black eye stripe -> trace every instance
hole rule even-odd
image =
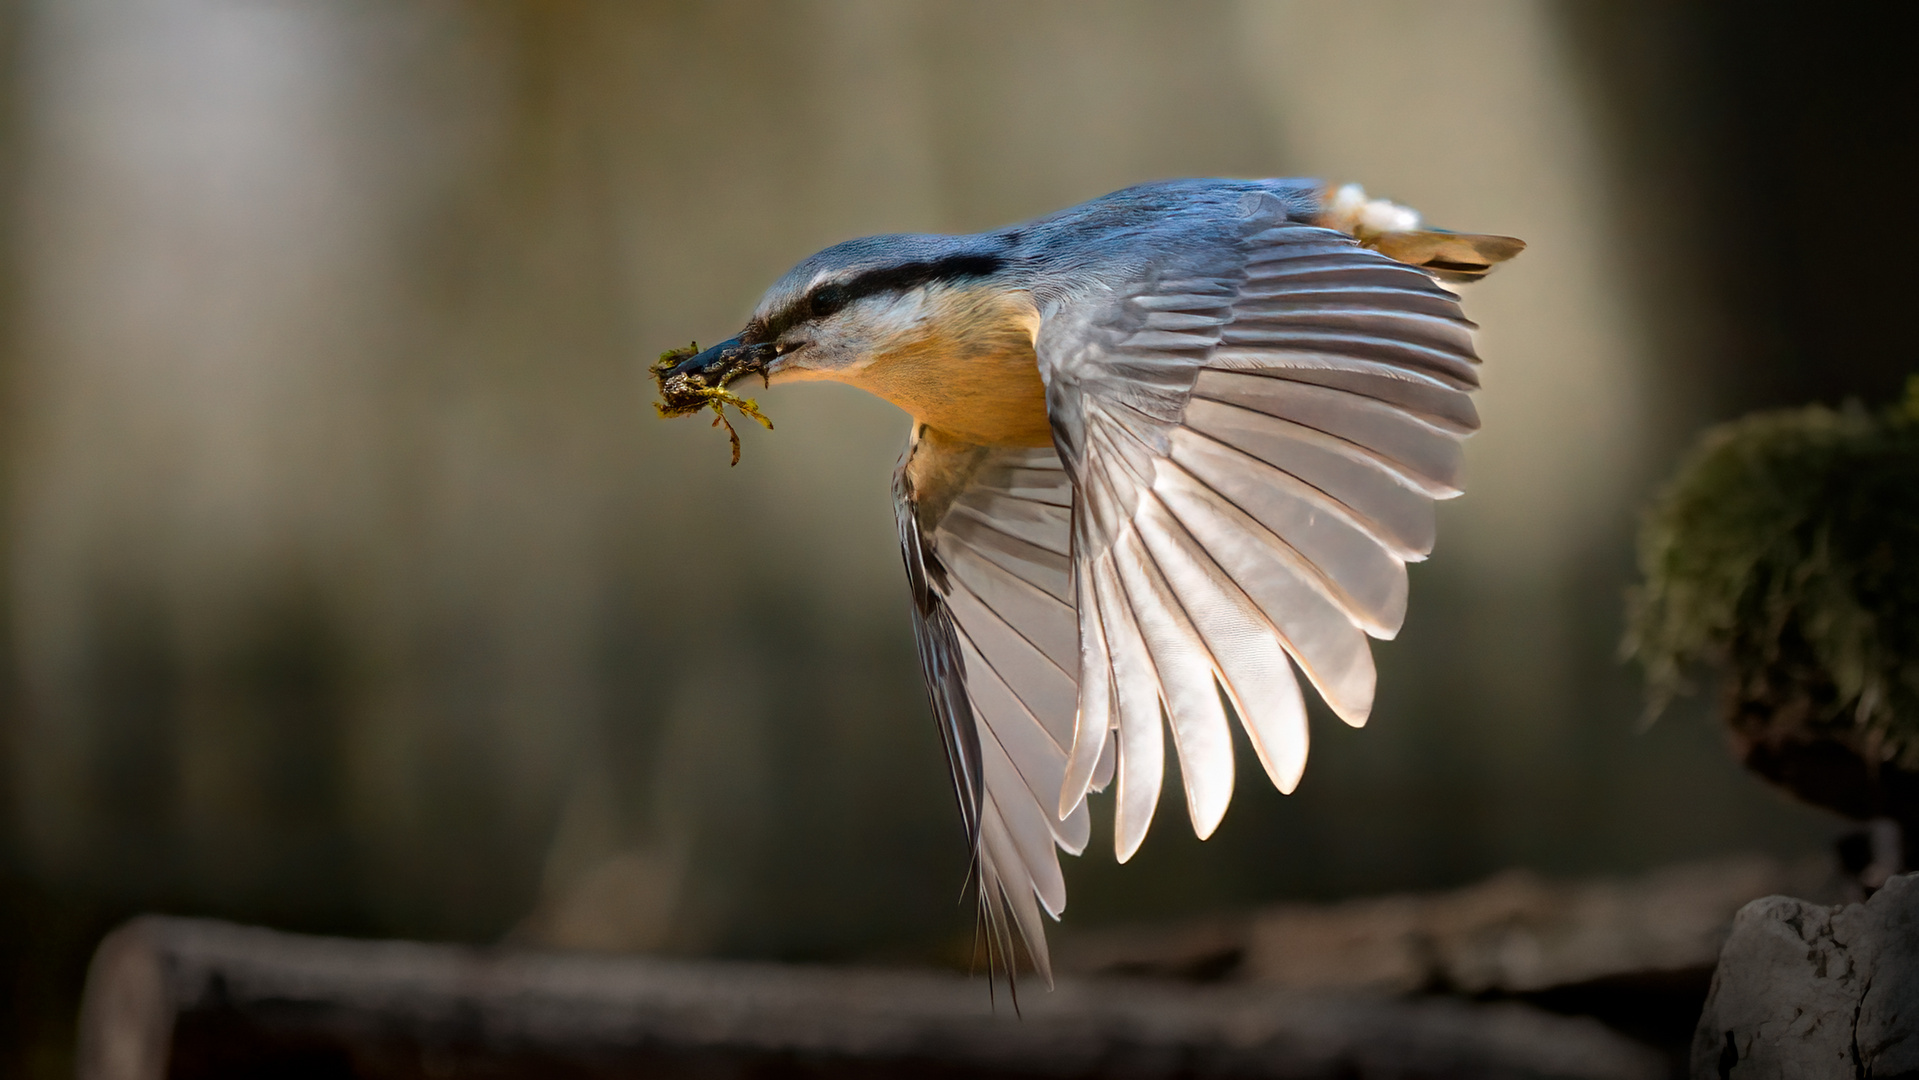
[[[927,284],[991,275],[1004,267],[1006,261],[996,254],[952,255],[941,259],[895,265],[865,272],[845,281],[825,283],[813,289],[763,323],[749,326],[744,336],[750,341],[770,341],[795,325],[829,317],[862,298],[886,292],[901,292]]]

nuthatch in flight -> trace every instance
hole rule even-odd
[[[1231,719],[1237,717],[1270,781],[1290,794],[1303,771],[1309,740],[1301,674],[1343,721],[1360,727],[1372,708],[1375,674],[1367,637],[1392,638],[1407,605],[1406,563],[1423,559],[1434,545],[1433,501],[1460,494],[1461,441],[1478,427],[1473,328],[1444,282],[1472,281],[1525,246],[1515,239],[1424,230],[1412,210],[1304,180],[1190,180],[1139,185],[1027,223],[973,235],[885,235],[843,242],[806,259],[771,287],[739,336],[658,369],[668,413],[691,411],[748,374],[776,383],[835,379],[901,406],[915,421],[893,484],[922,667],[969,838],[990,964],[1013,970],[1015,929],[1035,967],[1051,981],[1040,909],[1057,919],[1067,899],[1055,848],[1078,854],[1090,839],[1086,796],[1116,780],[1115,852],[1122,863],[1140,847],[1159,799],[1169,728],[1192,824],[1202,840],[1221,822],[1235,781]]]

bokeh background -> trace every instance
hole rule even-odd
[[[1407,630],[1377,650],[1382,684],[1372,726],[1354,733],[1321,715],[1305,783],[1288,799],[1248,781],[1213,841],[1193,841],[1173,787],[1140,857],[1118,869],[1103,838],[1067,869],[1076,926],[1464,882],[1512,865],[1558,875],[1622,872],[1723,851],[1815,852],[1838,828],[1737,771],[1697,701],[1646,727],[1637,673],[1617,660],[1636,511],[1700,425],[1766,404],[1891,398],[1908,369],[1903,225],[1914,173],[1912,76],[1896,31],[1776,2],[1191,2],[470,0],[0,0],[0,987],[0,1072],[64,1076],[79,980],[97,934],[137,910],[209,914],[313,931],[800,959],[918,961],[951,957],[970,932],[961,835],[914,661],[887,489],[905,418],[847,388],[805,385],[761,395],[779,431],[750,430],[736,470],[718,432],[654,419],[645,365],[664,348],[733,333],[766,283],[817,247],[860,233],[993,228],[1149,178],[1227,173],[1355,179],[1451,228],[1523,236],[1530,251],[1466,297],[1483,330],[1485,431],[1469,443],[1469,496],[1443,506],[1437,557],[1415,569]]]

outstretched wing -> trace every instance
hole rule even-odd
[[[1163,768],[1162,714],[1171,729],[1194,831],[1207,837],[1223,816],[1235,782],[1228,702],[1275,786],[1290,793],[1302,773],[1307,751],[1306,715],[1295,667],[1347,724],[1363,725],[1373,702],[1374,672],[1367,636],[1390,638],[1401,624],[1406,602],[1405,563],[1423,558],[1433,545],[1433,500],[1459,494],[1460,441],[1479,424],[1468,393],[1477,386],[1476,356],[1456,299],[1425,273],[1362,247],[1343,233],[1288,220],[1285,206],[1271,195],[1249,195],[1199,221],[1173,217],[1134,245],[1157,254],[1105,290],[1075,293],[1046,308],[1036,344],[1059,450],[1076,489],[1073,541],[1081,697],[1058,813],[1077,813],[1110,740],[1118,744],[1115,852],[1124,862],[1143,840],[1159,797]]]
[[[1073,734],[1076,695],[1077,649],[1070,566],[1071,483],[1052,448],[988,448],[953,441],[923,427],[916,431],[895,475],[895,499],[904,558],[912,589],[920,657],[973,852],[982,926],[987,936],[989,966],[1014,970],[1013,926],[1042,975],[1051,979],[1040,909],[1057,918],[1065,907],[1065,888],[1055,848],[1080,853],[1090,834],[1085,806],[1055,814]]]

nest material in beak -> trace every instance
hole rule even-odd
[[[724,413],[724,405],[731,405],[769,430],[773,430],[773,424],[760,410],[755,400],[735,395],[724,387],[725,380],[757,370],[765,377],[763,366],[741,365],[738,370],[722,374],[719,385],[709,385],[704,374],[674,371],[681,363],[701,352],[696,342],[686,347],[663,353],[652,369],[662,398],[654,404],[657,412],[662,418],[686,416],[710,407],[717,417],[712,426],[725,428],[731,444],[731,464],[737,466],[741,455],[741,444],[737,432]]]

